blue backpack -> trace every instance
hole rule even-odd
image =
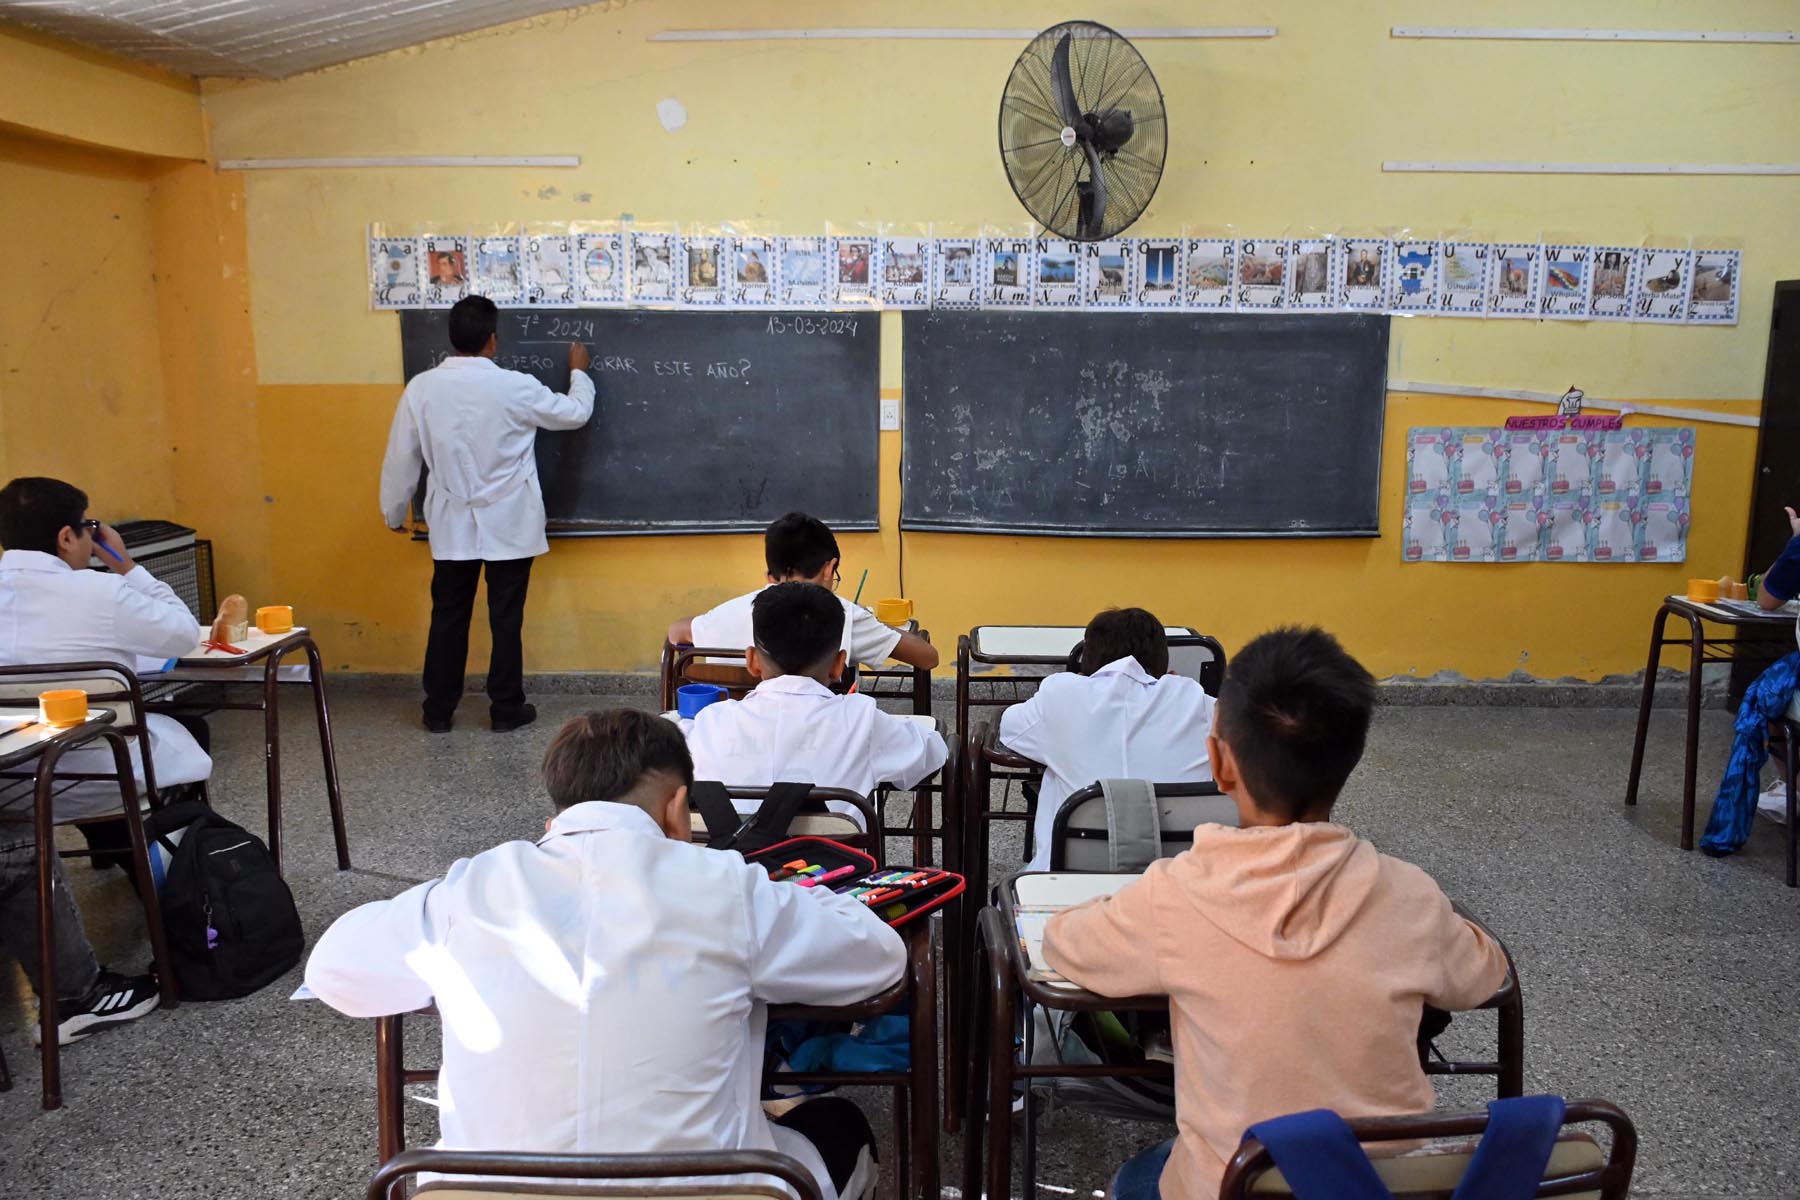
[[[1329,1110],[1314,1110],[1264,1121],[1250,1127],[1247,1134],[1263,1142],[1296,1200],[1394,1200],[1344,1118]],[[1489,1125],[1472,1156],[1467,1169],[1452,1196],[1452,1200],[1528,1200],[1535,1195],[1564,1120],[1564,1099],[1550,1095],[1495,1100],[1488,1105]]]

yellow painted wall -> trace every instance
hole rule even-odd
[[[14,28],[0,29],[0,124],[42,135],[138,155],[197,160],[207,156],[198,87],[194,80]]]
[[[372,220],[408,227],[635,216],[644,220],[762,219],[787,232],[868,219],[1019,225],[1024,219],[996,160],[993,113],[1017,47],[1004,41],[650,44],[658,28],[873,25],[1044,27],[1069,14],[1040,0],[966,4],[695,1],[579,10],[276,83],[208,83],[202,91],[218,157],[414,154],[581,154],[577,170],[344,170],[252,173],[244,186],[261,496],[247,496],[213,533],[221,542],[267,536],[269,572],[220,582],[300,607],[336,663],[371,670],[415,670],[427,612],[425,551],[386,534],[375,513],[375,472],[401,374],[396,316],[368,312],[361,235]],[[1761,390],[1771,283],[1800,273],[1800,179],[1384,175],[1382,159],[1800,161],[1800,51],[1792,47],[1415,42],[1390,39],[1391,23],[1712,28],[1725,18],[1709,6],[1620,0],[1206,5],[1095,0],[1082,13],[1115,25],[1276,24],[1273,41],[1145,42],[1170,108],[1171,155],[1159,193],[1134,234],[1232,226],[1245,235],[1386,229],[1401,221],[1423,234],[1622,240],[1715,235],[1739,238],[1747,256],[1742,323],[1726,330],[1520,322],[1396,321],[1391,379],[1590,394],[1752,411]],[[1132,601],[1236,643],[1278,620],[1316,619],[1339,631],[1377,673],[1600,675],[1638,667],[1649,603],[1688,576],[1740,568],[1755,431],[1702,425],[1687,566],[1402,566],[1397,542],[1404,431],[1411,424],[1496,423],[1517,405],[1393,395],[1384,450],[1383,537],[1372,541],[1141,542],[907,535],[905,587],[943,643],[977,621],[1084,620],[1100,605]],[[748,586],[761,570],[754,537],[559,541],[534,577],[527,665],[533,670],[649,667],[666,621]],[[899,589],[897,435],[883,435],[883,532],[844,538],[848,578],[870,566],[869,596]],[[1731,6],[1733,28],[1788,28],[1792,4],[1765,0]],[[898,320],[884,316],[884,387],[899,387]],[[654,110],[665,96],[687,106],[687,126],[665,133]]]
[[[166,463],[168,443],[153,261],[154,236],[147,169],[142,161],[0,131],[0,228],[9,232],[4,286],[0,286],[0,470],[6,478],[26,474],[61,477],[87,489],[95,514],[106,519],[173,512],[174,498]]]

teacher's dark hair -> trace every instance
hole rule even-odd
[[[587,801],[637,803],[635,793],[650,775],[660,775],[681,787],[693,785],[693,762],[684,737],[676,724],[660,716],[633,709],[620,708],[587,712],[566,722],[553,737],[543,763],[542,776],[556,812]]]
[[[498,310],[494,302],[485,296],[471,295],[455,303],[450,310],[448,321],[449,339],[454,349],[463,354],[479,354],[485,347],[489,339],[496,334],[498,323]]]
[[[62,481],[45,477],[20,477],[12,480],[0,492],[0,547],[10,550],[33,551],[56,554],[59,534],[63,528],[74,526],[84,518],[89,499],[82,490]]]

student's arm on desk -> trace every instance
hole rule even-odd
[[[1436,978],[1424,998],[1428,1005],[1448,1011],[1461,1011],[1478,1007],[1492,997],[1506,979],[1508,966],[1505,951],[1486,931],[1456,912],[1450,901],[1432,882],[1435,899],[1421,906],[1423,919],[1438,947],[1434,962]]]
[[[433,1001],[433,990],[421,973],[442,960],[442,939],[447,930],[445,880],[433,880],[416,886],[390,899],[364,904],[339,917],[317,941],[305,969],[305,984],[317,998],[350,1017],[367,1018],[404,1013],[424,1007]]]
[[[999,726],[999,741],[1009,750],[1040,763],[1046,762],[1049,730],[1044,725],[1046,692],[1053,696],[1059,686],[1056,681],[1061,677],[1053,675],[1046,678],[1029,699],[1003,709]]]
[[[1155,898],[1170,860],[1160,860],[1149,867],[1143,877],[1110,896],[1101,897],[1052,916],[1046,927],[1042,946],[1046,963],[1070,982],[1098,994],[1118,997],[1161,994],[1166,990],[1160,976],[1158,947],[1161,940]]]
[[[771,882],[762,868],[746,865],[745,883],[752,993],[767,1002],[836,1005],[862,1000],[898,982],[906,968],[907,954],[901,937],[858,901],[820,889],[802,888],[795,884]]]
[[[694,644],[692,627],[694,618],[685,618],[673,622],[669,627],[667,634],[667,640],[669,644],[677,646]]]
[[[114,638],[121,648],[146,657],[164,659],[193,651],[198,641],[198,627],[192,613],[168,584],[155,578],[140,564],[121,577],[125,586],[119,589],[113,612]]]
[[[896,660],[918,668],[929,670],[934,669],[940,662],[939,652],[933,644],[916,634],[909,632],[902,632],[898,641],[890,652],[890,657]]]
[[[922,723],[888,713],[878,713],[873,727],[871,751],[873,774],[878,781],[909,790],[943,766],[948,756],[947,745],[935,728],[926,728]]]
[[[384,521],[389,528],[397,530],[403,528],[409,508],[423,465],[421,437],[407,394],[403,394],[397,405],[381,470],[379,500]]]
[[[1757,599],[1759,607],[1767,611],[1778,609],[1800,592],[1800,514],[1790,507],[1785,509],[1793,536],[1775,562],[1770,566],[1760,582]]]

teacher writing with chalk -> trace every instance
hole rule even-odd
[[[524,694],[521,630],[532,558],[547,552],[545,513],[534,456],[537,429],[566,430],[582,427],[592,415],[595,393],[587,347],[571,342],[568,352],[570,379],[567,395],[556,393],[529,375],[497,366],[498,309],[486,296],[468,296],[450,309],[447,328],[454,354],[408,382],[395,414],[381,472],[380,502],[385,523],[395,532],[407,532],[406,516],[422,465],[429,469],[424,506],[434,564],[431,620],[423,671],[423,720],[429,732],[448,732],[463,689],[469,627],[477,585],[485,565],[492,650],[486,683],[492,730],[503,733],[530,724],[538,715]]]

